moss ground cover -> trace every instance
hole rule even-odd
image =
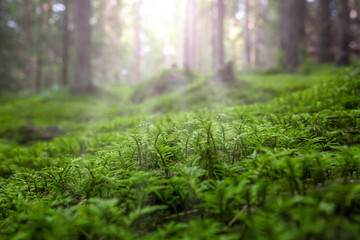
[[[195,76],[191,81],[182,79],[175,89],[170,87],[166,93],[151,88],[152,82],[129,89],[104,89],[95,96],[75,97],[63,92],[50,92],[35,96],[5,96],[0,101],[0,238],[9,239],[360,239],[360,207],[360,70],[354,66],[348,69],[320,70],[309,75],[275,75],[259,74],[239,75],[234,87],[212,82],[205,77]]]

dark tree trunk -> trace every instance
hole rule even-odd
[[[68,55],[69,35],[68,27],[69,21],[69,11],[70,5],[69,0],[64,0],[64,3],[66,7],[64,14],[63,37],[63,41],[62,64],[62,78],[61,83],[63,86],[67,86],[68,84],[68,59],[69,59]]]
[[[332,62],[333,60],[333,56],[331,50],[332,45],[331,38],[332,40],[331,31],[331,25],[330,14],[331,16],[330,6],[331,0],[319,0],[318,4],[318,24],[319,32],[318,53],[318,58],[320,63]]]
[[[44,20],[45,22],[44,15],[44,11],[43,7],[45,3],[45,1],[43,0],[41,1],[40,2],[40,6],[42,10],[40,15],[38,18],[38,26],[37,30],[38,30],[37,48],[36,67],[35,85],[35,89],[38,94],[41,90],[43,82],[43,68],[44,48],[44,38],[43,25],[45,25]]]
[[[139,82],[141,79],[141,54],[140,56],[141,46],[140,36],[141,28],[141,16],[140,14],[141,0],[139,0],[134,3],[134,12],[135,32],[135,52],[134,71],[134,80],[135,82]]]
[[[44,4],[43,5],[44,19],[44,23],[43,23],[45,28],[44,31],[44,60],[43,62],[45,71],[44,72],[44,83],[45,88],[50,88],[53,83],[53,78],[51,70],[53,64],[51,61],[50,55],[53,48],[52,47],[53,41],[51,41],[50,25],[49,20],[51,15],[52,7],[51,8],[52,1],[50,0],[46,0]]]
[[[91,92],[93,88],[92,83],[92,78],[91,74],[92,70],[91,63],[91,48],[92,44],[91,35],[92,29],[90,24],[90,20],[92,12],[91,0],[77,0],[76,3],[76,46],[77,50],[76,55],[76,77],[74,87],[74,92],[80,94]]]
[[[30,1],[24,1],[25,6],[25,10],[24,23],[23,22],[24,28],[25,38],[28,44],[29,48],[30,50],[31,48],[31,51],[34,46],[33,33],[33,27],[34,25],[32,11],[33,13],[33,3]],[[24,72],[28,79],[27,87],[30,89],[34,89],[34,73],[33,75],[34,65],[31,59],[33,57],[33,53],[32,51],[28,53],[27,53],[26,57],[25,66]]]
[[[304,56],[305,48],[305,24],[306,4],[306,0],[282,0],[281,2],[280,35],[280,41],[281,49],[284,53],[283,64],[287,72],[294,72],[301,63]]]
[[[338,44],[336,56],[336,65],[341,66],[345,66],[350,64],[349,48],[350,38],[350,15],[349,17],[350,11],[349,4],[348,0],[339,0],[337,1],[339,14],[338,15]]]

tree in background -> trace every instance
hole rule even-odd
[[[64,13],[63,28],[63,44],[62,49],[63,47],[62,58],[62,72],[61,83],[63,86],[67,86],[69,81],[68,80],[68,68],[69,56],[68,52],[69,42],[69,29],[68,31],[69,23],[69,15],[70,1],[68,0],[64,0],[65,9]]]
[[[46,55],[46,33],[43,28],[47,25],[47,22],[49,7],[46,1],[47,0],[41,0],[40,3],[40,8],[38,8],[40,12],[40,13],[37,20],[37,41],[36,46],[37,50],[36,59],[36,67],[35,86],[36,92],[39,93],[43,87],[43,67],[44,59]]]
[[[210,18],[211,16],[212,30],[211,28],[212,33],[211,40],[213,69],[215,70],[224,65],[225,60],[224,41],[224,26],[225,10],[224,1],[222,0],[212,0],[210,9],[211,13]]]
[[[14,90],[19,87],[19,80],[15,75],[14,77],[14,72],[21,63],[21,59],[18,51],[19,47],[18,34],[20,34],[16,30],[17,26],[14,21],[10,21],[10,19],[12,12],[10,12],[10,3],[4,0],[0,0],[0,36],[7,36],[0,39],[0,93],[7,91]]]
[[[186,70],[186,72],[188,72],[195,69],[195,59],[196,59],[195,55],[196,51],[195,47],[196,41],[196,27],[195,29],[196,19],[195,15],[196,9],[196,1],[194,0],[188,0],[187,11],[187,23],[186,25],[187,29],[187,33],[185,37],[185,61],[184,65]]]
[[[251,41],[249,25],[250,25],[250,10],[251,12],[250,5],[250,0],[245,0],[245,14],[244,25],[243,29],[244,29],[243,33],[244,39],[244,67],[246,68],[250,67],[251,63]]]
[[[134,72],[134,82],[140,82],[141,78],[141,41],[140,37],[141,31],[141,16],[140,14],[141,0],[138,0],[134,2],[134,17],[135,43],[135,53]]]
[[[336,57],[335,61],[338,66],[344,66],[349,65],[350,61],[349,51],[350,35],[350,14],[349,1],[347,0],[339,0],[337,1],[338,7],[338,37],[337,48]]]
[[[177,66],[207,74],[216,72],[224,63],[227,51],[238,67],[244,69],[270,69],[275,67],[278,55],[283,55],[282,64],[287,72],[294,72],[303,61],[305,50],[320,63],[332,61],[336,55],[337,65],[347,65],[352,57],[360,53],[359,31],[360,27],[360,4],[358,0],[280,0],[276,1],[262,0],[193,0],[141,1],[141,26],[137,2],[118,0],[105,1],[99,0],[78,1],[60,0],[0,0],[0,30],[3,37],[0,43],[0,57],[1,89],[20,89],[29,92],[39,92],[61,86],[73,85],[74,90],[78,88],[81,93],[93,88],[91,82],[97,83],[124,84],[148,77],[165,68],[169,68],[177,60]],[[79,23],[80,18],[91,3],[90,10],[86,15],[87,20]],[[281,47],[279,52],[279,39]]]
[[[305,53],[305,26],[306,4],[306,0],[282,0],[280,14],[281,14],[280,21],[280,45],[284,55],[282,64],[284,65],[287,72],[294,72],[301,63]]]
[[[92,39],[91,35],[92,29],[90,22],[91,17],[92,13],[92,9],[91,0],[76,0],[76,13],[75,17],[76,25],[76,50],[76,74],[75,81],[73,85],[73,89],[75,93],[82,94],[90,92],[93,90],[92,80],[91,53]]]
[[[224,12],[225,14],[224,1],[222,0],[217,0],[217,17],[218,15],[217,24],[217,45],[218,57],[218,61],[217,65],[220,66],[224,65],[225,60],[224,45]]]
[[[317,17],[318,15],[318,34],[319,38],[318,43],[318,59],[320,63],[326,63],[331,62],[333,61],[333,57],[331,49],[332,49],[332,43],[331,38],[332,40],[331,27],[331,18],[330,20],[331,13],[330,6],[331,0],[318,0]]]

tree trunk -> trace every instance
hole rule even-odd
[[[223,0],[217,0],[217,9],[218,15],[217,13],[218,18],[217,21],[217,28],[218,28],[217,32],[218,42],[217,40],[218,48],[217,46],[218,54],[218,66],[220,66],[224,65],[225,58],[224,53],[224,11],[224,4]]]
[[[34,89],[34,71],[35,67],[32,61],[33,55],[33,51],[34,44],[33,33],[34,27],[33,29],[34,24],[33,17],[33,3],[30,1],[24,1],[24,10],[25,10],[23,23],[25,36],[26,41],[28,46],[27,45],[29,51],[26,52],[24,58],[26,59],[25,61],[24,72],[26,77],[27,75],[27,81],[26,87],[29,89]]]
[[[186,25],[187,21],[186,22],[187,11],[185,11],[186,7],[186,2],[182,1],[181,1],[176,4],[178,4],[178,8],[182,10],[181,13],[179,20],[179,28],[178,47],[177,62],[177,66],[180,68],[185,68],[184,63],[185,65],[186,47],[186,36],[187,34],[185,33],[187,28],[186,29]]]
[[[305,50],[305,24],[306,4],[306,0],[282,0],[281,8],[280,27],[280,41],[281,49],[284,53],[283,64],[287,72],[294,72],[301,63],[303,59]]]
[[[53,49],[51,45],[55,42],[51,41],[52,37],[51,35],[49,19],[51,18],[52,4],[51,6],[52,2],[51,0],[46,0],[44,4],[43,3],[44,21],[43,23],[45,28],[44,31],[44,62],[43,60],[44,68],[44,78],[43,83],[45,88],[50,88],[53,82],[52,82],[54,78],[53,77],[51,71],[52,66],[54,66],[51,58],[52,57],[49,56],[53,54],[52,49]]]
[[[90,24],[90,20],[92,12],[91,0],[77,0],[76,3],[76,45],[77,49],[76,56],[76,77],[74,87],[73,89],[75,93],[82,94],[91,92],[93,88],[92,83],[91,74],[92,70],[91,63],[91,47],[92,43],[91,38],[91,34],[92,28]]]
[[[44,8],[45,0],[41,0],[43,1],[40,1],[41,13],[38,19],[38,29],[37,49],[36,66],[35,87],[36,92],[39,93],[41,90],[43,83],[43,68],[44,48],[44,34],[43,25],[47,24],[43,22],[47,19],[45,19]]]
[[[63,33],[63,39],[62,66],[62,78],[61,83],[63,86],[67,86],[68,84],[68,59],[69,59],[68,55],[69,35],[68,27],[69,23],[69,12],[70,4],[69,0],[64,0],[64,3],[66,7],[64,14]]]
[[[140,82],[141,78],[141,42],[140,38],[141,26],[141,16],[140,14],[141,0],[139,0],[134,3],[134,12],[135,32],[135,52],[134,71],[134,82]]]
[[[211,36],[212,62],[212,67],[215,71],[219,66],[218,65],[219,59],[218,53],[220,52],[217,50],[219,44],[218,43],[218,37],[217,16],[217,5],[215,1],[215,0],[211,1],[210,2],[211,22]]]
[[[195,10],[196,6],[195,4],[195,0],[189,0],[188,10],[189,18],[188,32],[187,57],[188,57],[186,67],[187,67],[187,71],[192,70],[195,68],[195,44],[196,30],[195,26],[196,22],[195,17]]]
[[[350,21],[349,12],[350,14],[349,4],[348,0],[338,0],[337,5],[338,3],[338,12],[339,10],[338,19],[338,44],[336,56],[336,65],[341,66],[345,66],[350,64],[349,48],[350,38]]]
[[[249,67],[251,63],[251,49],[250,34],[249,23],[250,9],[250,5],[249,0],[246,0],[245,3],[245,13],[244,30],[244,62],[245,68],[249,68]]]
[[[332,39],[331,32],[331,25],[330,14],[331,16],[330,5],[331,1],[329,0],[319,0],[318,5],[318,23],[319,33],[318,54],[318,58],[320,63],[332,62],[333,58],[331,50],[332,45],[331,40]]]

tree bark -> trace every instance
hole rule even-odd
[[[90,20],[92,12],[91,0],[77,0],[76,3],[76,45],[77,49],[76,56],[76,76],[75,83],[73,87],[74,92],[78,94],[82,94],[91,92],[93,90],[92,79],[91,52],[92,44],[91,36],[92,28],[90,24]]]
[[[68,55],[69,35],[68,27],[69,23],[69,12],[70,4],[69,0],[64,0],[64,3],[66,8],[64,14],[63,33],[63,39],[62,66],[62,78],[61,82],[62,86],[67,86],[68,84],[68,59],[69,59]]]
[[[331,25],[330,14],[331,16],[330,6],[329,6],[331,2],[330,0],[319,0],[318,5],[318,23],[319,33],[318,54],[318,58],[320,63],[325,63],[334,61],[333,60],[333,56],[331,50],[332,45],[331,40],[332,39],[331,32]]]
[[[282,0],[281,4],[280,31],[280,43],[281,49],[284,53],[283,64],[287,72],[294,72],[301,63],[303,59],[305,50],[305,24],[306,4],[306,0]]]
[[[345,66],[350,64],[350,55],[349,51],[350,35],[350,18],[349,13],[350,15],[349,1],[347,0],[339,0],[337,1],[339,14],[338,15],[338,44],[336,56],[336,65],[341,66]]]

